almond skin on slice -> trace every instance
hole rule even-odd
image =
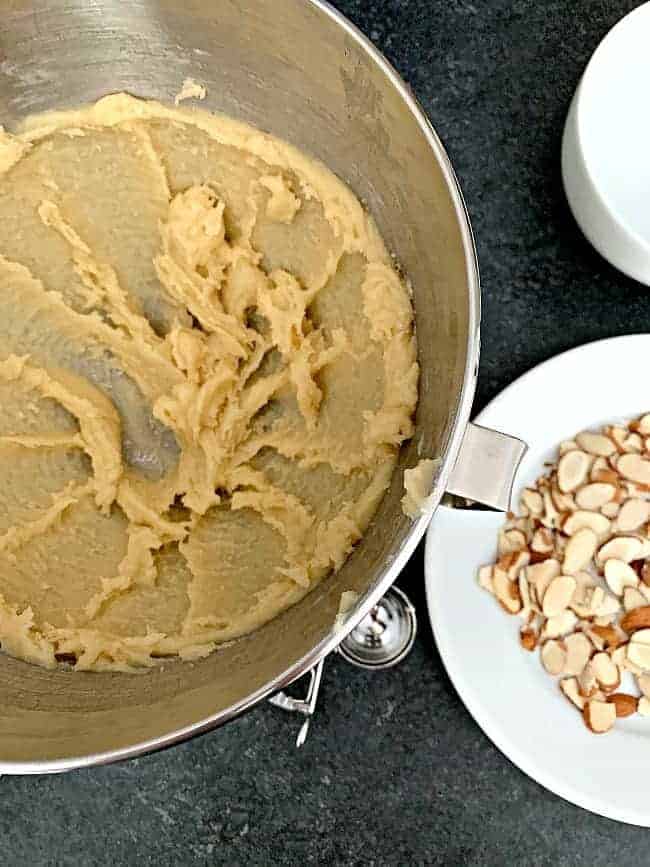
[[[610,625],[605,626],[601,625],[594,625],[590,627],[590,632],[597,636],[602,641],[603,647],[615,649],[626,639],[614,626]]]
[[[541,661],[546,671],[553,676],[558,675],[563,671],[566,660],[566,652],[562,643],[554,639],[550,639],[543,644],[541,652]]]
[[[608,732],[614,725],[616,718],[616,708],[614,704],[595,700],[590,700],[585,703],[583,710],[583,718],[587,727],[592,733],[601,734]]]
[[[643,548],[643,542],[638,538],[631,536],[618,536],[610,540],[600,547],[596,556],[596,561],[602,565],[609,559],[617,559],[627,563],[639,558]]]
[[[638,701],[637,697],[624,693],[613,693],[607,696],[607,702],[615,705],[617,718],[625,718],[635,713],[637,709]]]
[[[613,469],[607,466],[598,469],[594,469],[590,477],[592,482],[605,483],[610,484],[615,487],[620,483],[621,479],[617,472]]]
[[[585,485],[578,490],[575,495],[575,501],[578,508],[595,511],[599,510],[604,505],[612,500],[616,491],[616,487],[611,484],[597,482]]]
[[[617,451],[615,443],[608,437],[602,434],[585,431],[576,436],[576,441],[579,447],[584,451],[595,456],[607,457],[613,454]]]
[[[570,493],[583,484],[587,477],[593,458],[586,453],[576,449],[568,452],[561,457],[558,466],[557,474],[559,490],[564,493]]]
[[[630,634],[642,629],[650,628],[650,605],[646,605],[634,609],[626,613],[622,618],[620,622],[621,629]]]
[[[638,587],[639,581],[638,575],[632,567],[627,563],[613,558],[606,561],[604,567],[605,580],[608,586],[613,593],[618,596],[622,596],[625,588],[630,587],[634,588]]]
[[[588,528],[584,528],[579,530],[571,537],[567,543],[564,554],[564,560],[562,569],[565,574],[573,574],[583,569],[588,565],[595,553],[598,543],[598,538],[594,531]]]
[[[613,662],[610,657],[606,652],[599,652],[592,658],[590,662],[593,672],[600,687],[604,692],[608,693],[618,688],[620,684],[620,672],[617,666]]]
[[[499,568],[506,572],[511,581],[516,580],[520,571],[529,564],[530,556],[527,549],[512,551],[501,556],[496,563],[495,568]]]
[[[585,666],[582,672],[578,675],[577,679],[578,691],[583,698],[592,698],[598,691],[598,682],[595,675],[591,661]]]
[[[547,617],[553,617],[558,615],[567,608],[572,598],[576,588],[576,583],[575,578],[569,575],[560,575],[552,580],[543,596],[542,605],[543,614]]]
[[[638,419],[632,422],[629,426],[630,430],[631,430],[645,436],[650,434],[650,413],[644,415]]]
[[[626,501],[620,508],[616,521],[617,530],[621,532],[632,532],[637,530],[650,519],[650,503],[641,499],[633,498]]]
[[[640,485],[650,485],[650,462],[638,454],[634,453],[622,454],[617,463],[617,471],[624,477]]]
[[[502,569],[495,567],[493,573],[493,582],[494,592],[497,599],[502,608],[509,614],[517,614],[521,609],[521,601],[517,584],[509,579],[508,574]]]
[[[520,630],[520,644],[524,649],[532,652],[536,649],[539,637],[538,633],[530,626],[523,626]]]
[[[611,522],[602,513],[585,510],[578,510],[573,512],[562,522],[561,529],[567,535],[571,536],[581,529],[588,528],[592,530],[599,536],[603,536],[610,530]]]

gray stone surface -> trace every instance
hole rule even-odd
[[[648,833],[593,816],[556,798],[522,775],[486,739],[464,709],[444,673],[425,620],[420,551],[400,581],[417,602],[423,623],[415,651],[400,669],[370,677],[333,659],[327,666],[320,710],[304,750],[293,749],[297,722],[270,707],[262,707],[229,727],[169,751],[121,765],[46,778],[3,778],[0,817],[1,863],[38,865],[73,864],[332,864],[551,865],[557,867],[647,864]],[[483,353],[477,405],[483,404],[524,370],[558,352],[594,338],[650,329],[648,291],[619,275],[593,252],[571,221],[562,193],[558,157],[562,125],[570,96],[589,54],[609,27],[636,3],[629,0],[391,0],[385,2],[343,0],[337,4],[383,49],[416,91],[449,150],[463,186],[478,242],[484,287]]]

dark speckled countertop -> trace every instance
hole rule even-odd
[[[7,865],[179,864],[524,865],[635,867],[649,863],[648,832],[591,815],[558,799],[524,776],[493,747],[464,709],[444,672],[426,621],[420,551],[400,580],[418,606],[422,626],[414,651],[397,670],[367,675],[334,658],[327,662],[319,711],[304,749],[293,747],[298,721],[266,705],[223,729],[165,752],[120,765],[43,778],[3,778],[0,817],[0,860]],[[483,348],[477,409],[529,367],[567,348],[601,337],[650,330],[647,290],[614,271],[584,241],[568,213],[559,176],[559,142],[568,102],[586,61],[605,31],[639,3],[629,0],[340,0],[336,5],[359,25],[390,58],[416,92],[447,147],[464,191],[478,243],[484,294]]]

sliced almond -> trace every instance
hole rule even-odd
[[[630,430],[634,431],[644,436],[650,435],[650,414],[646,414],[630,424],[629,426]]]
[[[608,627],[614,622],[615,618],[615,614],[609,614],[605,615],[598,615],[594,616],[592,621],[594,626],[604,627]]]
[[[587,727],[592,733],[599,734],[605,733],[611,730],[614,725],[616,718],[616,708],[614,704],[595,700],[591,700],[585,703],[583,710],[583,718]]]
[[[637,454],[632,453],[620,455],[617,465],[617,471],[623,476],[638,484],[645,485],[650,485],[650,461]]]
[[[637,433],[632,433],[624,440],[622,445],[624,452],[631,453],[642,453],[644,445],[643,440]]]
[[[532,551],[545,554],[553,552],[554,548],[554,541],[552,531],[545,527],[541,527],[534,532],[530,546]]]
[[[610,530],[611,522],[602,513],[585,510],[578,510],[569,514],[562,524],[562,531],[567,535],[572,536],[578,531],[584,528],[589,528],[599,536],[603,536]]]
[[[542,495],[537,491],[530,488],[526,488],[523,493],[521,499],[522,502],[533,516],[540,516],[543,512],[544,503]]]
[[[611,484],[611,485],[616,486],[620,482],[620,478],[617,472],[608,465],[604,458],[602,459],[605,466],[592,471],[590,478],[592,482]]]
[[[626,613],[622,618],[620,622],[620,626],[626,633],[631,634],[635,633],[636,631],[650,628],[650,605],[645,605],[636,608]]]
[[[617,529],[621,532],[632,532],[637,530],[650,519],[650,503],[640,499],[634,498],[626,501],[621,507],[617,517],[616,524]]]
[[[639,688],[642,694],[647,697],[650,697],[650,675],[643,674],[636,677],[636,681]]]
[[[593,651],[591,643],[585,634],[580,632],[577,632],[567,636],[564,640],[566,655],[563,674],[567,676],[576,676],[580,674],[587,664]]]
[[[592,608],[596,586],[590,574],[586,572],[577,572],[574,577],[576,581],[576,588],[570,603],[571,608],[580,618],[589,618],[593,616],[594,612]],[[604,596],[602,589],[600,593]]]
[[[605,579],[610,590],[617,596],[622,596],[625,588],[636,588],[640,582],[637,574],[633,568],[626,562],[612,558],[605,562],[604,569]]]
[[[519,551],[527,546],[527,540],[525,535],[521,530],[515,529],[510,530],[501,530],[499,534],[498,543],[498,552],[499,556]]]
[[[599,644],[603,645],[598,649],[615,649],[626,640],[626,636],[622,633],[614,626],[610,624],[606,625],[594,624],[589,631],[589,636],[596,636],[599,640]]]
[[[584,451],[595,456],[600,456],[607,457],[616,451],[616,446],[610,438],[602,434],[585,431],[577,435],[576,440],[579,447]]]
[[[560,457],[570,451],[574,450],[578,448],[578,443],[574,440],[565,440],[560,443],[558,449]]]
[[[642,716],[650,716],[650,700],[647,696],[643,696],[639,698],[637,706],[637,712]]]
[[[560,688],[564,694],[578,709],[582,710],[584,706],[585,700],[580,694],[578,687],[577,681],[575,677],[570,677],[560,680]]]
[[[644,546],[641,540],[633,536],[619,536],[610,540],[600,547],[596,556],[596,560],[599,564],[603,564],[610,559],[616,559],[628,563],[639,558]]]
[[[603,433],[609,437],[614,443],[619,451],[622,451],[623,443],[629,434],[627,428],[619,426],[607,426],[603,429]]]
[[[543,596],[542,605],[542,611],[547,618],[553,617],[558,615],[567,608],[576,588],[576,582],[574,577],[567,575],[560,575],[552,580]]]
[[[545,527],[552,529],[556,527],[561,516],[561,514],[555,506],[549,490],[544,490],[543,494],[544,506],[544,513],[540,520]]]
[[[508,574],[502,569],[495,567],[493,573],[493,582],[494,592],[498,601],[504,610],[511,614],[517,614],[521,609],[521,602],[517,584],[509,579]]]
[[[619,645],[618,647],[610,652],[610,656],[615,664],[621,669],[626,668],[626,661],[627,645]]]
[[[597,483],[586,484],[577,491],[575,495],[575,501],[577,506],[581,509],[591,510],[595,511],[602,508],[602,506],[611,501],[617,488],[612,484],[596,482]]]
[[[489,565],[480,567],[478,574],[478,584],[484,589],[493,594],[494,590],[492,579],[493,573],[493,566]]]
[[[617,517],[620,510],[620,504],[614,501],[609,502],[604,504],[601,508],[601,513],[611,520]]]
[[[626,656],[628,660],[644,672],[650,671],[650,643],[638,640],[637,636],[644,632],[650,632],[650,630],[641,630],[633,635],[627,646],[627,652]]]
[[[582,672],[578,675],[577,680],[578,689],[580,694],[583,698],[591,698],[598,692],[598,683],[591,661],[585,666]]]
[[[520,643],[523,648],[529,651],[534,651],[537,646],[539,638],[538,632],[529,625],[526,625],[520,628]]]
[[[559,614],[546,620],[541,632],[541,637],[543,640],[563,637],[570,633],[575,629],[578,619],[574,612],[568,608]]]
[[[589,455],[580,450],[571,450],[562,456],[558,464],[558,486],[563,493],[569,493],[582,485],[587,477],[592,461]]]
[[[620,684],[620,672],[618,668],[611,659],[608,653],[604,652],[599,652],[591,659],[590,664],[597,681],[601,689],[607,693],[617,689]]]
[[[595,608],[595,616],[602,617],[606,617],[610,615],[614,615],[619,612],[621,607],[618,598],[612,594],[603,592],[602,600]]]
[[[495,568],[499,568],[506,572],[511,581],[516,580],[519,574],[528,564],[530,560],[530,555],[527,549],[512,551],[510,553],[502,555],[498,560]]]
[[[629,612],[637,608],[647,605],[646,597],[635,587],[625,587],[623,595],[623,606],[625,611]]]
[[[564,553],[563,572],[567,574],[572,574],[583,569],[588,565],[594,554],[598,545],[598,538],[592,529],[584,528],[575,533],[569,540]]]
[[[526,575],[526,570],[522,569],[519,573],[518,580],[519,595],[522,606],[520,613],[525,616],[530,612],[534,605],[533,601],[531,597],[530,589]]]
[[[623,661],[621,666],[623,670],[628,671],[636,677],[642,676],[644,673],[644,669],[632,661],[629,657],[628,650],[629,652],[629,643],[613,652],[618,656],[618,651],[621,650],[625,651]]]
[[[631,695],[626,693],[617,693],[619,692],[608,695],[607,701],[615,706],[617,718],[625,718],[635,713],[637,709],[638,701],[637,697]]]
[[[554,639],[549,639],[543,644],[541,652],[541,660],[544,667],[547,672],[552,675],[558,675],[563,671],[567,656],[566,651],[562,643]]]
[[[530,586],[534,587],[537,598],[541,601],[550,581],[561,573],[561,567],[559,561],[553,558],[550,558],[540,563],[529,565],[526,569],[526,577]]]

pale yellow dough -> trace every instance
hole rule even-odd
[[[389,482],[400,444],[411,435],[418,376],[410,299],[373,224],[351,192],[330,171],[288,145],[235,121],[197,110],[170,108],[121,94],[82,109],[32,118],[20,130],[0,135],[0,640],[7,653],[51,668],[62,660],[81,670],[134,670],[173,655],[189,660],[209,654],[217,644],[248,633],[300,599],[331,570],[339,568],[365,530]]]

